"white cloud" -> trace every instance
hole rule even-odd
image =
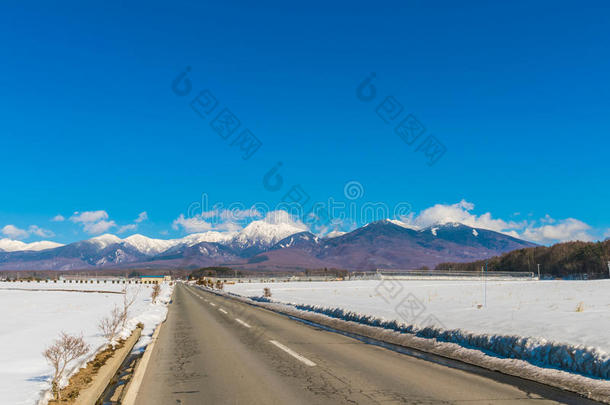
[[[576,240],[585,241],[593,241],[595,238],[589,233],[591,226],[579,220],[573,218],[569,218],[562,220],[554,220],[547,215],[545,218],[541,219],[541,223],[548,223],[548,225],[544,225],[537,227],[533,226],[526,229],[522,232],[522,237],[528,240],[544,244],[554,243],[561,241],[572,241]]]
[[[93,223],[87,223],[83,224],[84,231],[88,233],[93,235],[100,234],[106,232],[111,228],[117,226],[115,221],[108,221],[103,220]]]
[[[470,211],[474,210],[474,203],[463,200],[455,204],[449,205],[441,204],[437,204],[422,211],[417,215],[413,213],[406,217],[399,218],[403,223],[409,227],[419,229],[426,228],[435,225],[456,222],[473,227],[493,230],[499,232],[518,227],[518,224],[513,221],[508,222],[501,219],[494,219],[489,212],[479,215],[472,214]]]
[[[111,228],[117,226],[114,220],[108,220],[109,217],[106,211],[99,210],[97,211],[87,211],[80,213],[76,211],[70,219],[72,222],[81,224],[84,231],[90,234],[99,234],[107,231]]]
[[[76,211],[70,219],[71,221],[77,223],[91,223],[99,221],[108,219],[109,217],[107,212],[103,210],[99,210],[97,211],[87,211],[80,213]]]
[[[46,237],[51,237],[55,235],[52,231],[41,228],[35,225],[31,225],[28,229],[29,233],[34,234],[38,236],[48,238]]]
[[[127,225],[122,226],[118,229],[117,233],[121,234],[128,231],[137,229],[137,225],[135,224],[129,224]]]
[[[59,214],[57,215],[50,220],[53,222],[62,222],[66,219],[65,218],[63,215]]]
[[[244,223],[255,218],[259,218],[263,215],[255,209],[228,208],[230,209],[216,209],[205,211],[193,216],[187,218],[182,214],[172,222],[172,228],[176,230],[182,228],[185,232],[190,233],[212,231],[231,232],[240,231],[243,227]],[[268,213],[265,219],[268,222],[281,219],[275,217],[274,213]]]
[[[236,207],[238,208],[220,209],[215,209],[203,212],[195,216],[200,218],[209,219],[216,219],[224,221],[238,222],[246,219],[255,218],[259,218],[263,215],[259,211],[253,208],[247,209],[243,209]]]
[[[124,233],[128,231],[133,231],[137,229],[139,224],[143,222],[144,221],[148,220],[148,216],[146,211],[144,211],[137,215],[139,216],[134,220],[134,223],[121,226],[119,228],[117,232],[118,234]]]
[[[298,228],[302,228],[304,230],[308,229],[306,225],[300,220],[295,218],[287,212],[282,210],[277,210],[275,211],[271,211],[266,214],[263,221],[272,224],[286,224],[291,225]]]
[[[4,226],[1,231],[5,236],[7,236],[12,239],[24,239],[28,237],[29,233],[25,230],[19,228],[13,225],[9,224],[9,225]]]
[[[36,225],[30,225],[27,230],[19,228],[11,224],[10,224],[3,227],[0,231],[6,236],[10,238],[18,240],[27,238],[33,234],[42,237],[51,237],[55,235],[52,231],[41,228]]]
[[[455,204],[437,204],[422,211],[418,214],[412,213],[393,222],[409,228],[422,229],[435,225],[453,222],[458,222],[468,226],[496,231],[518,238],[544,244],[549,244],[574,240],[591,241],[595,239],[591,233],[591,226],[575,218],[570,218],[559,220],[553,218],[547,214],[538,220],[522,221],[517,222],[510,220],[504,220],[500,218],[493,218],[491,213],[487,212],[480,215],[473,214],[474,203],[463,200]]]
[[[140,223],[144,221],[148,220],[148,216],[146,211],[142,212],[141,212],[135,220],[134,222],[136,223]]]
[[[185,218],[183,214],[181,214],[177,219],[173,221],[172,226],[173,229],[178,230],[181,226],[188,233],[198,232],[202,232],[212,230],[212,226],[211,223],[207,222],[200,216]]]

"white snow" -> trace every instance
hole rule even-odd
[[[118,237],[114,235],[110,234],[104,234],[87,240],[87,242],[89,242],[95,244],[99,249],[103,249],[113,244],[117,244],[122,242],[122,240]]]
[[[292,223],[270,223],[263,220],[252,222],[242,230],[234,237],[233,242],[243,247],[258,245],[270,246],[291,235],[301,232],[306,231],[307,227],[301,227]]]
[[[346,232],[338,231],[339,230],[334,230],[325,235],[326,238],[333,238],[341,236],[345,234],[346,234]]]
[[[100,318],[108,315],[113,306],[122,304],[123,294],[51,291],[57,289],[121,291],[124,285],[106,283],[96,284],[17,282],[0,282],[0,306],[3,310],[0,334],[0,402],[15,405],[32,405],[38,403],[41,395],[50,388],[51,368],[42,356],[42,351],[56,339],[61,331],[73,334],[82,334],[91,347],[91,353],[81,360],[81,365],[94,356],[94,351],[103,346],[104,338],[100,336],[97,326]],[[167,284],[162,284],[161,296],[156,304],[151,303],[151,287],[147,285],[127,285],[129,289],[140,289],[137,299],[130,311],[130,316],[122,336],[126,337],[139,321],[146,325],[136,348],[141,348],[149,343],[155,327],[165,318],[172,288]]]
[[[435,236],[437,236],[437,234],[438,228],[436,227],[434,227],[430,229],[431,233]]]
[[[474,229],[473,228],[472,233],[475,237],[478,236],[478,233],[476,229]]]
[[[175,245],[174,241],[170,240],[165,240],[149,238],[139,234],[135,234],[128,237],[123,240],[124,243],[134,248],[140,252],[147,255],[153,255],[158,254],[174,246]]]
[[[227,232],[207,231],[209,232],[191,234],[182,238],[165,240],[149,238],[139,234],[132,235],[122,240],[123,243],[132,247],[139,251],[141,253],[151,256],[164,252],[173,247],[182,245],[191,246],[204,242],[228,243],[236,234],[235,232]]]
[[[407,229],[416,230],[421,230],[422,228],[415,225],[409,222],[407,222],[395,219],[387,219],[386,221],[394,224]]]
[[[599,359],[607,358],[610,363],[610,317],[609,280],[579,281],[482,281],[396,280],[364,280],[359,281],[324,282],[241,283],[225,286],[227,291],[246,296],[262,296],[263,287],[270,287],[274,301],[289,303],[314,305],[330,308],[340,308],[362,314],[412,325],[431,326],[445,330],[459,330],[460,334],[483,337],[496,336],[512,337],[517,336],[533,338],[524,342],[530,351],[553,343],[579,346],[583,349],[596,352]]]
[[[212,242],[224,244],[230,242],[237,233],[235,232],[228,232],[208,231],[208,232],[192,234],[180,239],[175,239],[176,244],[185,244],[191,246],[203,242]]]
[[[64,245],[50,241],[41,241],[29,243],[26,243],[18,240],[14,240],[6,238],[2,238],[0,241],[0,251],[10,252],[19,251],[37,251],[59,247]]]

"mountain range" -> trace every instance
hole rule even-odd
[[[122,239],[114,235],[108,234],[65,245],[46,242],[31,244],[5,240],[0,240],[0,270],[66,270],[100,268],[127,268],[152,269],[193,268],[222,265],[251,270],[282,270],[331,267],[353,270],[372,270],[377,268],[398,269],[410,269],[434,266],[443,262],[468,262],[494,256],[517,249],[536,246],[532,243],[490,230],[474,228],[458,223],[448,223],[422,229],[411,229],[390,220],[383,220],[368,224],[351,232],[331,237],[319,237],[294,224],[254,221],[239,232],[208,232],[189,235],[183,238],[166,240],[149,238],[138,234]]]

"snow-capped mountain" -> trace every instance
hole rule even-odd
[[[292,248],[296,248],[308,250],[311,250],[320,245],[321,239],[317,236],[307,231],[296,233],[281,240],[272,246],[271,250],[283,249]]]
[[[175,240],[166,240],[149,238],[139,234],[135,234],[126,238],[122,242],[132,247],[142,253],[146,255],[153,255],[158,254],[169,249],[175,245]]]
[[[208,232],[192,234],[180,239],[175,239],[178,243],[176,244],[185,244],[189,246],[192,246],[203,242],[207,242],[223,244],[228,244],[237,234],[237,232],[228,232],[208,231]]]
[[[100,249],[104,249],[114,244],[117,244],[134,249],[140,253],[149,256],[157,255],[177,246],[193,246],[204,242],[208,242],[226,244],[232,240],[236,234],[235,232],[229,233],[224,233],[213,231],[191,234],[179,239],[169,239],[167,240],[150,238],[140,234],[135,234],[123,239],[111,234],[106,234],[83,241],[93,244]]]
[[[17,240],[13,240],[6,238],[2,238],[0,241],[0,251],[8,252],[21,251],[39,251],[47,249],[59,247],[64,245],[59,243],[48,241],[42,241],[27,243]]]
[[[231,240],[230,244],[234,249],[246,251],[248,253],[255,253],[266,249],[272,246],[281,240],[291,235],[308,230],[306,227],[288,223],[271,223],[262,221],[253,221],[236,235]]]
[[[0,252],[0,269],[82,269],[96,267],[142,267],[188,268],[213,265],[228,265],[243,268],[258,268],[262,269],[287,268],[336,267],[351,269],[406,268],[432,267],[441,262],[471,261],[534,245],[507,235],[484,229],[474,228],[458,223],[439,224],[422,229],[416,229],[388,220],[373,222],[351,232],[331,237],[320,238],[307,231],[303,225],[291,221],[254,221],[239,232],[208,232],[189,235],[182,238],[165,240],[150,238],[138,234],[122,239],[114,235],[107,234],[71,244],[35,251],[28,243],[29,250]]]
[[[104,249],[109,246],[114,244],[118,244],[124,242],[120,238],[114,235],[110,234],[105,234],[83,241],[94,245],[100,249]]]

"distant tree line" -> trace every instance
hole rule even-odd
[[[602,242],[569,242],[556,244],[548,247],[542,246],[517,250],[488,259],[488,271],[522,271],[537,272],[537,264],[541,264],[541,276],[566,277],[609,278],[609,272],[607,263],[610,259],[610,239]],[[485,259],[468,263],[442,263],[436,266],[436,270],[473,271],[480,271],[485,264]]]
[[[202,277],[239,277],[243,276],[242,271],[237,271],[233,269],[228,267],[216,266],[207,267],[198,269],[191,272],[188,279],[198,279]]]
[[[316,269],[307,269],[303,272],[305,276],[316,276],[335,277],[339,278],[340,277],[347,277],[349,273],[347,270],[335,268],[320,268]]]
[[[246,276],[260,277],[269,276],[267,277],[296,276],[308,276],[341,277],[347,277],[349,273],[347,270],[335,268],[300,269],[295,269],[291,271],[282,271],[278,270],[274,271],[246,270],[237,270],[229,267],[219,266],[203,267],[193,271],[189,275],[189,279],[193,280],[205,277],[223,278],[224,277],[248,277]]]

